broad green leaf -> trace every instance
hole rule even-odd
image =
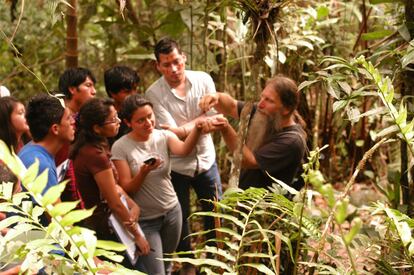
[[[362,220],[358,217],[356,218],[355,218],[349,232],[344,237],[344,239],[347,245],[349,245],[352,241],[355,236],[360,230],[362,226]]]
[[[72,211],[65,215],[60,223],[61,223],[62,226],[74,225],[73,224],[85,219],[89,217],[94,213],[92,212],[96,209],[95,208],[94,206],[93,208],[89,209],[76,210]]]
[[[411,230],[407,223],[408,222],[398,222],[395,224],[396,226],[402,242],[405,245],[403,246],[407,246],[412,239]]]
[[[118,252],[125,251],[126,247],[126,246],[120,243],[112,241],[102,240],[97,240],[96,247],[99,248],[107,250],[118,251]]]
[[[28,185],[28,191],[33,192],[36,197],[42,193],[46,186],[48,181],[48,173],[49,169],[47,167],[39,176],[35,178],[35,179],[32,183]]]
[[[65,215],[66,214],[70,211],[74,209],[75,209],[79,202],[80,201],[71,201],[69,202],[62,202],[55,205],[53,207],[49,212],[49,213],[52,217],[61,216]]]
[[[342,81],[337,81],[337,82],[344,92],[348,95],[350,95],[352,91],[352,89],[350,85],[346,82]]]
[[[26,189],[28,189],[28,185],[31,185],[32,183],[36,178],[38,173],[39,167],[39,161],[36,159],[34,163],[29,167],[22,181],[22,183]]]
[[[335,101],[333,105],[333,112],[336,112],[344,108],[348,103],[348,101],[346,100],[337,100],[339,101]]]
[[[313,46],[310,42],[303,40],[295,40],[294,43],[299,46],[303,46],[311,50],[315,49],[314,48]]]
[[[381,39],[386,37],[389,36],[395,32],[391,30],[379,30],[381,31],[376,31],[362,34],[361,37],[362,40],[372,40]]]
[[[338,99],[339,99],[339,92],[336,91],[332,86],[330,82],[328,83],[327,84],[327,90],[328,94],[332,96],[333,98]]]
[[[47,205],[55,203],[60,197],[65,188],[67,181],[65,181],[49,188],[46,192],[41,200],[42,201],[42,205],[47,206]]]

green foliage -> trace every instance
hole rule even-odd
[[[20,263],[22,272],[36,273],[43,267],[48,274],[72,274],[77,272],[84,274],[94,274],[102,269],[111,270],[119,274],[127,270],[121,266],[106,262],[98,266],[93,259],[97,256],[103,256],[116,262],[122,261],[123,257],[113,252],[126,250],[124,246],[118,243],[106,241],[98,241],[94,231],[76,225],[76,223],[92,215],[94,208],[86,210],[74,210],[78,202],[68,202],[54,203],[60,196],[65,186],[64,182],[51,188],[42,196],[42,193],[47,181],[47,170],[37,176],[39,165],[37,161],[27,170],[17,157],[9,152],[8,148],[1,140],[0,145],[0,157],[18,177],[23,185],[28,191],[16,194],[12,194],[13,183],[1,183],[0,188],[0,211],[11,215],[0,222],[0,230],[8,228],[7,234],[0,236],[0,248],[1,260],[2,264]],[[46,213],[51,219],[50,224],[45,227],[39,221],[39,217]],[[30,197],[35,198],[38,204],[33,204]],[[64,256],[55,253],[59,250]]]
[[[221,221],[221,226],[215,229],[216,237],[213,241],[217,242],[217,247],[210,247],[208,240],[203,244],[199,244],[195,251],[190,252],[196,254],[196,259],[183,257],[186,253],[170,260],[191,263],[202,267],[202,269],[210,274],[234,273],[245,274],[251,269],[266,274],[278,274],[281,257],[289,262],[293,261],[294,254],[292,242],[297,237],[298,223],[300,214],[297,210],[298,204],[287,199],[283,195],[262,189],[251,188],[245,191],[233,189],[227,190],[220,202],[214,202],[217,212],[198,212],[193,215],[200,216],[209,216]],[[307,215],[303,215],[303,232],[307,236],[316,237],[318,233],[317,226],[314,220]],[[192,236],[206,235],[207,231],[192,233]],[[279,239],[283,244],[281,248],[276,245]],[[208,259],[204,258],[205,253],[209,255]]]

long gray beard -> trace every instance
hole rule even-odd
[[[266,140],[273,135],[281,130],[280,122],[281,120],[280,114],[276,113],[271,117],[264,114],[259,111],[256,111],[250,123],[250,124],[246,140],[246,145],[251,151],[255,151],[258,148],[263,145]]]

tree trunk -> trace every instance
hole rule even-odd
[[[67,11],[66,20],[67,26],[66,49],[66,68],[78,67],[78,50],[77,19],[77,0],[71,0],[67,2],[71,5],[67,7]]]
[[[407,145],[405,141],[401,141],[401,175],[401,183],[403,199],[403,204],[406,204],[408,207],[407,211],[408,215],[414,214],[414,197],[413,199],[414,192],[414,188],[413,184],[409,182],[409,177],[410,169],[408,163],[410,158],[408,156],[409,153],[407,149]],[[408,95],[410,96],[414,95],[414,73],[413,71],[414,67],[411,63],[403,74],[403,88],[401,92],[403,97]],[[406,25],[409,31],[410,35],[410,39],[414,39],[414,0],[405,0],[405,17]],[[409,120],[413,119],[412,115],[407,117],[408,121]]]

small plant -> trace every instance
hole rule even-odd
[[[68,202],[54,203],[60,196],[65,187],[66,181],[51,188],[42,196],[42,192],[47,182],[47,170],[37,176],[39,165],[37,161],[27,170],[18,158],[12,154],[4,143],[0,140],[0,158],[21,181],[27,192],[12,194],[13,183],[1,183],[0,188],[0,212],[8,213],[8,217],[0,222],[0,229],[9,228],[5,236],[0,236],[0,260],[4,265],[11,264],[21,264],[21,272],[37,273],[41,268],[48,274],[71,274],[75,273],[86,274],[94,274],[101,270],[106,270],[114,272],[113,274],[123,274],[140,273],[106,261],[100,261],[99,266],[95,260],[99,255],[116,262],[122,261],[123,257],[115,253],[125,250],[125,246],[115,242],[97,240],[96,236],[94,231],[75,225],[78,222],[92,215],[94,209],[82,210],[74,210],[79,202]],[[47,214],[52,222],[46,227],[39,222],[39,217],[43,214]],[[38,204],[34,205],[29,197],[35,198]]]

